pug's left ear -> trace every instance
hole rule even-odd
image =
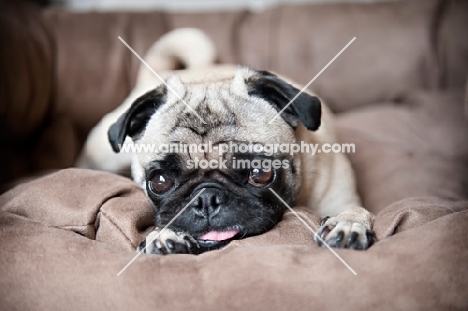
[[[321,103],[319,99],[304,92],[300,94],[300,90],[288,83],[282,80],[275,75],[267,71],[256,71],[258,72],[245,80],[249,95],[259,97],[267,101],[279,112],[293,99],[295,100],[281,113],[281,117],[290,125],[296,129],[299,120],[307,129],[314,131],[320,127],[321,121]]]

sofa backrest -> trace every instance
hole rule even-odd
[[[464,2],[428,0],[424,1],[400,1],[377,3],[320,4],[278,7],[257,14],[245,11],[198,14],[179,14],[155,12],[137,13],[69,13],[55,10],[47,11],[45,16],[53,24],[57,39],[57,57],[58,79],[56,108],[58,112],[68,111],[83,136],[106,113],[120,104],[132,87],[140,61],[116,38],[120,35],[142,56],[146,49],[164,33],[177,27],[196,27],[205,31],[214,41],[218,49],[220,62],[245,64],[259,69],[272,70],[290,77],[299,83],[306,84],[353,38],[357,38],[310,87],[327,102],[334,111],[339,112],[358,106],[398,100],[415,89],[433,89],[450,85],[461,85],[465,82],[459,78],[467,68],[466,64],[459,66],[460,51],[465,43],[459,32],[453,32],[453,28],[468,22],[462,16],[454,23],[448,15],[462,14],[452,7]],[[448,42],[452,48],[447,52],[437,46],[439,41]]]

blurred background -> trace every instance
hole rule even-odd
[[[85,11],[89,10],[102,11],[133,10],[131,11],[146,10],[159,10],[183,12],[212,11],[226,10],[247,9],[255,11],[266,9],[276,5],[285,4],[327,3],[350,2],[381,2],[390,0],[174,0],[170,1],[164,0],[135,0],[131,1],[121,0],[30,0],[45,6],[57,6],[71,10]]]

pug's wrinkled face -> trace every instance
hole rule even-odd
[[[241,67],[234,73],[211,76],[183,82],[175,75],[166,81],[168,86],[162,85],[140,97],[132,106],[109,130],[109,139],[115,151],[119,151],[127,136],[131,137],[135,144],[149,148],[151,152],[136,152],[132,167],[133,178],[146,192],[156,213],[155,226],[163,227],[172,221],[169,227],[175,231],[184,232],[196,239],[201,246],[208,249],[220,247],[231,240],[264,233],[280,222],[285,207],[268,188],[272,189],[291,205],[300,184],[298,159],[288,153],[261,147],[295,143],[294,130],[300,121],[311,131],[319,128],[321,115],[320,100],[303,92],[274,122],[269,123],[300,91],[268,72],[261,72]]]

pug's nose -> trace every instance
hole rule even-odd
[[[209,216],[211,217],[215,215],[219,212],[220,206],[227,201],[227,197],[220,189],[214,188],[206,188],[200,195],[192,204],[192,208],[195,214],[199,216],[205,217]]]

